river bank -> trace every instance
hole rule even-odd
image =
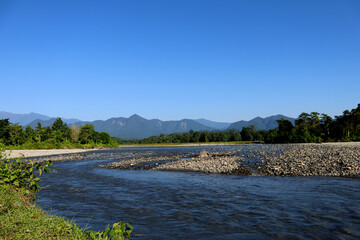
[[[0,239],[20,239],[24,240],[45,239],[91,239],[87,234],[72,222],[62,217],[51,215],[41,209],[33,203],[33,193],[29,193],[23,188],[17,189],[9,185],[0,185]]]
[[[61,161],[85,159],[112,159],[116,161],[105,165],[99,165],[100,168],[106,168],[132,170],[184,171],[189,171],[206,173],[248,175],[279,176],[311,176],[360,177],[360,142],[351,142],[347,143],[300,144],[268,144],[221,146],[217,145],[199,146],[196,144],[193,149],[204,149],[202,150],[192,150],[180,152],[174,151],[169,151],[159,154],[154,150],[144,151],[140,154],[131,154],[131,149],[124,149],[130,153],[125,157],[120,159],[114,158],[110,151],[96,151],[97,149],[67,149],[45,150],[15,150],[11,152],[11,157],[24,155],[25,158],[30,157],[39,162],[51,160],[52,161]]]
[[[5,150],[5,153],[8,158],[25,158],[38,157],[59,155],[72,154],[87,153],[85,152],[96,151],[100,149],[47,149],[29,150],[25,149],[23,150]]]
[[[10,150],[5,150],[5,154],[6,154],[8,158],[28,158],[39,157],[58,156],[70,154],[81,154],[89,152],[103,150],[112,148],[78,148],[76,149],[32,149]],[[195,147],[218,146],[234,146],[242,144],[253,144],[251,143],[257,144],[258,142],[241,141],[243,142],[225,142],[203,143],[183,143],[175,144],[171,143],[163,144],[130,144],[118,145],[118,149],[126,148],[124,149],[139,148],[162,148],[185,147]],[[71,158],[67,160],[72,160]]]

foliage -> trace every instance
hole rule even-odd
[[[92,230],[86,232],[90,238],[96,240],[101,239],[108,240],[106,239],[117,240],[122,240],[129,239],[133,228],[129,223],[121,222],[117,222],[116,224],[115,222],[111,228],[107,227],[104,231],[97,232]]]
[[[122,222],[114,223],[112,227],[100,232],[90,231],[85,231],[79,228],[74,222],[69,222],[66,218],[50,215],[31,203],[33,198],[32,193],[23,188],[15,188],[10,185],[5,185],[0,188],[0,239],[18,239],[27,240],[58,239],[106,240],[129,239],[133,228],[130,224]]]
[[[35,170],[37,170],[40,177],[43,172],[49,173],[50,171],[51,162],[47,162],[46,164],[34,163],[30,160],[26,161],[20,158],[13,160],[9,160],[4,152],[0,151],[1,154],[0,159],[0,185],[12,185],[18,188],[26,188],[31,190],[36,191],[40,190],[39,181],[40,183],[40,178],[35,175]]]
[[[100,147],[116,147],[121,139],[112,138],[107,132],[96,132],[93,125],[87,124],[84,126],[76,126],[74,125],[70,128],[63,122],[61,118],[57,118],[55,122],[50,126],[43,127],[39,121],[35,129],[29,126],[28,125],[25,129],[18,124],[13,124],[9,122],[9,119],[4,119],[0,120],[0,143],[4,143],[7,149],[39,149],[62,148]]]
[[[82,144],[86,144],[90,143],[90,142],[95,140],[95,137],[96,133],[92,124],[87,124],[81,128],[79,136],[79,140]]]
[[[4,152],[1,150],[0,162],[0,239],[95,239],[111,239],[115,240],[129,239],[133,228],[129,223],[122,222],[114,223],[112,227],[99,232],[93,231],[89,231],[85,232],[77,227],[75,223],[69,222],[66,219],[49,215],[30,203],[33,199],[33,192],[40,190],[39,184],[40,178],[35,176],[34,170],[37,169],[39,176],[43,172],[50,173],[51,162],[47,162],[44,166],[38,163],[34,164],[31,160],[26,161],[20,158],[15,160],[9,160]]]
[[[328,115],[315,112],[307,113],[301,113],[295,122],[295,126],[288,120],[282,119],[278,120],[278,127],[274,129],[258,131],[254,126],[243,127],[241,131],[236,130],[216,131],[195,131],[191,130],[186,133],[176,133],[167,135],[161,134],[158,136],[152,136],[143,140],[123,141],[120,143],[129,144],[152,144],[183,143],[221,142],[244,141],[263,141],[267,143],[311,143],[338,141],[360,141],[360,103],[357,108],[350,111],[346,110],[342,116],[336,116],[334,120]]]
[[[151,144],[155,144],[159,143],[163,144],[170,143],[197,143],[220,142],[227,142],[250,141],[262,141],[262,136],[258,134],[254,126],[249,126],[251,127],[245,128],[241,131],[234,130],[222,131],[195,131],[191,130],[186,133],[176,133],[167,135],[161,134],[158,136],[151,136],[151,137],[136,141],[125,141],[121,143]]]
[[[7,148],[15,149],[20,148],[40,149],[47,148],[68,148],[106,146],[115,147],[119,144],[156,144],[179,143],[192,143],[248,141],[263,141],[267,143],[297,143],[320,142],[343,141],[360,141],[360,103],[357,108],[350,111],[346,109],[341,116],[336,116],[334,120],[330,116],[316,112],[306,113],[301,113],[293,126],[290,121],[282,119],[278,120],[278,127],[274,129],[258,131],[254,126],[243,127],[241,131],[232,129],[224,131],[195,131],[191,130],[185,133],[161,134],[158,136],[153,136],[140,140],[130,140],[126,141],[118,138],[112,138],[107,132],[96,132],[93,125],[89,124],[82,126],[77,126],[73,125],[70,129],[59,117],[51,127],[42,127],[39,122],[35,130],[28,126],[24,131],[20,125],[10,123],[8,119],[0,120],[0,143],[5,144]]]
[[[341,116],[336,116],[334,120],[326,114],[321,114],[316,112],[306,113],[301,113],[296,121],[294,127],[289,121],[282,119],[278,121],[279,127],[275,129],[272,136],[268,138],[265,142],[277,142],[282,143],[287,142],[300,143],[304,142],[309,143],[340,141],[360,141],[360,103],[357,108],[350,111],[346,109]]]

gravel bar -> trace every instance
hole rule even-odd
[[[269,144],[252,145],[244,148],[240,147],[228,149],[218,149],[214,151],[202,151],[194,153],[160,156],[135,157],[120,161],[98,166],[105,168],[113,168],[133,170],[155,170],[178,171],[192,171],[206,173],[235,174],[244,175],[281,176],[322,176],[345,177],[360,177],[360,142],[352,142],[350,143],[299,144]]]

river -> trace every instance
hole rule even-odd
[[[134,234],[143,234],[147,237],[137,237],[133,239],[286,239],[360,239],[360,178],[310,177],[274,177],[207,174],[190,172],[136,171],[100,168],[94,167],[100,164],[106,164],[115,160],[113,156],[127,156],[151,150],[156,152],[173,151],[198,151],[205,148],[189,148],[157,149],[126,149],[106,151],[95,159],[91,157],[76,161],[56,162],[52,165],[53,174],[42,175],[42,190],[36,195],[40,198],[36,201],[44,209],[54,214],[73,220],[82,228],[101,230],[115,222],[123,221],[131,223],[134,227]]]

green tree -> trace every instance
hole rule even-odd
[[[279,142],[284,143],[290,143],[293,137],[292,135],[294,127],[292,123],[288,120],[286,120],[282,118],[283,119],[277,120],[278,125],[277,136],[277,137],[276,141]]]
[[[1,119],[0,122],[0,141],[4,142],[2,143],[4,144],[8,144],[10,143],[10,139],[9,128],[10,124],[9,119]]]
[[[37,122],[37,126],[35,127],[35,131],[36,131],[40,132],[42,129],[42,127],[41,122]]]
[[[51,128],[52,130],[53,138],[58,142],[66,141],[70,139],[70,135],[71,131],[67,124],[63,123],[62,119],[59,116],[54,123],[53,123]]]
[[[10,124],[9,128],[10,142],[13,145],[20,145],[24,143],[25,141],[25,137],[23,133],[23,127],[17,123],[15,124]]]
[[[41,142],[42,129],[41,122],[37,122],[37,126],[35,128],[35,141],[39,143]]]
[[[257,131],[255,126],[253,125],[252,125],[248,127],[243,127],[241,132],[241,136],[243,141],[253,141],[258,139],[256,139],[257,135]]]
[[[331,117],[326,114],[321,114],[320,122],[321,130],[320,128],[321,133],[321,137],[326,141],[328,141],[331,135],[331,131],[333,123],[333,121]]]
[[[111,136],[106,132],[99,132],[101,133],[97,133],[96,136],[96,141],[97,143],[108,144],[111,142]]]
[[[27,126],[24,133],[25,135],[26,142],[32,142],[36,141],[36,133],[34,129],[30,126]]]
[[[51,127],[47,126],[46,127],[42,127],[41,130],[40,135],[41,141],[46,141],[51,139],[52,137],[52,131]]]
[[[207,131],[202,131],[201,133],[200,131],[200,135],[199,142],[209,142],[209,132]]]
[[[79,138],[80,143],[84,144],[88,144],[89,143],[94,142],[95,134],[94,125],[90,124],[85,124],[87,125],[82,126],[80,131]]]

